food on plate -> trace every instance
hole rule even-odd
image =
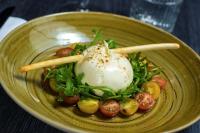
[[[167,83],[167,81],[165,79],[158,75],[157,75],[153,77],[152,80],[153,81],[157,83],[160,87],[162,89],[164,89]]]
[[[138,93],[135,98],[139,104],[139,109],[144,110],[145,110],[145,111],[150,109],[154,106],[155,102],[155,100],[151,94],[143,92],[139,93]]]
[[[102,102],[100,105],[100,111],[104,116],[108,117],[112,117],[116,116],[119,112],[120,111],[120,107],[119,103],[115,100],[109,100]]]
[[[84,73],[84,75],[82,79],[82,83],[84,84],[86,83],[90,85],[91,86],[105,86],[113,90],[113,91],[117,91],[123,88],[124,88],[128,87],[131,83],[133,79],[133,70],[131,64],[128,59],[124,56],[120,54],[110,51],[106,42],[104,42],[90,47],[84,51],[83,50],[84,59],[76,63],[75,68],[75,72],[77,76],[82,73]]]
[[[149,93],[150,94],[151,94],[154,99],[158,99],[160,95],[160,88],[159,84],[153,81],[149,81],[145,83],[144,83],[143,87],[145,92]]]
[[[128,116],[132,115],[138,110],[139,104],[135,99],[130,98],[125,101],[120,102],[120,113],[121,113],[126,116]]]
[[[92,114],[96,112],[99,108],[99,100],[95,99],[91,99],[87,98],[88,99],[85,99],[78,101],[78,108],[83,112],[88,114]]]
[[[50,78],[52,79],[49,79],[49,85],[52,90],[56,92],[58,91],[56,87],[56,80],[54,78]]]
[[[75,95],[76,96],[65,96],[63,100],[64,100],[64,103],[68,105],[72,105],[77,104],[77,103],[80,99],[80,97]]]
[[[74,50],[72,48],[68,47],[66,48],[62,48],[56,51],[56,56],[60,57],[64,57],[70,55],[70,53]]]
[[[117,47],[117,43],[110,39],[103,39],[100,31],[95,31],[95,36],[92,42],[84,43],[78,43],[70,47],[62,48],[56,51],[55,56],[60,57],[78,55],[82,54],[84,58],[82,58],[76,62],[45,68],[44,74],[45,76],[44,81],[48,80],[50,88],[57,93],[56,101],[59,102],[64,103],[70,106],[75,105],[74,108],[78,107],[81,112],[88,114],[93,114],[99,111],[103,116],[110,118],[117,116],[119,113],[126,116],[130,116],[134,114],[139,110],[147,111],[154,107],[156,102],[160,95],[163,88],[165,88],[167,81],[160,76],[161,72],[161,69],[155,65],[139,52],[135,53],[123,54],[117,53],[111,50]]]

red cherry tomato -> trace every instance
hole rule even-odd
[[[68,105],[73,105],[77,103],[80,99],[80,97],[78,96],[68,96],[64,97],[64,103],[66,103]]]
[[[152,81],[156,82],[160,87],[162,89],[164,89],[167,83],[167,81],[161,77],[159,76],[154,76],[152,79]]]
[[[144,110],[145,111],[150,109],[154,106],[155,102],[154,98],[152,97],[153,96],[148,93],[142,92],[143,93],[138,93],[135,98],[139,104],[139,109]]]
[[[100,111],[104,116],[108,117],[112,117],[116,116],[119,112],[120,110],[120,106],[118,102],[114,100],[110,100],[106,101],[101,104],[100,105]]]
[[[56,56],[61,57],[65,57],[69,55],[73,50],[72,48],[68,47],[66,48],[62,48],[56,51]]]

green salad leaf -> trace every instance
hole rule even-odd
[[[98,44],[96,43],[104,40],[103,38],[102,31],[101,29],[97,30],[98,29],[93,29],[92,31],[94,35],[94,37],[91,43],[90,42],[90,46]]]
[[[109,49],[112,49],[117,48],[117,44],[114,40],[110,39],[106,39],[108,40],[104,40],[107,42]]]

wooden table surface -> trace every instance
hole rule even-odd
[[[0,133],[58,133],[62,132],[46,124],[35,118],[21,108],[12,101],[4,91],[0,85]],[[0,12],[7,7],[11,6],[15,6],[15,10],[12,14],[12,16],[20,17],[25,19],[30,20],[37,17],[49,14],[60,12],[72,11],[76,10],[79,5],[79,0],[38,0],[40,1],[32,0],[0,0]],[[179,16],[174,29],[173,34],[189,45],[191,47],[199,54],[200,52],[200,19],[200,0],[184,0]],[[129,15],[130,0],[90,0],[90,5],[89,3],[90,10],[102,11],[106,12],[110,12],[127,16]],[[200,121],[191,126],[184,130],[180,131],[180,133],[200,133]]]

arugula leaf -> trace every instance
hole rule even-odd
[[[81,98],[89,98],[87,97],[97,99],[101,99],[101,97],[94,95],[93,92],[92,88],[90,86],[86,84],[85,85],[84,84],[80,85],[79,84]]]
[[[112,49],[117,48],[117,44],[114,40],[110,39],[106,39],[108,40],[104,40],[107,42],[109,49]]]
[[[101,29],[97,30],[98,29],[93,29],[92,31],[94,35],[93,41],[90,43],[90,46],[96,45],[98,43],[96,42],[103,41],[102,30]]]
[[[95,90],[99,90],[103,92],[103,95],[101,97],[102,99],[106,99],[112,96],[115,96],[116,94],[111,88],[105,87],[93,87],[95,86],[91,87],[91,89]]]
[[[44,81],[46,81],[46,80],[51,78],[54,77],[55,72],[56,71],[49,68],[47,68],[47,73],[44,78]]]
[[[82,45],[84,44],[76,44],[76,45],[74,49],[70,54],[71,56],[74,55],[81,54],[84,50],[88,48],[90,46],[88,44]]]
[[[71,78],[67,78],[66,84],[66,88],[64,90],[64,94],[67,96],[71,96],[75,95],[74,92],[73,83]]]
[[[82,73],[77,76],[76,77],[76,83],[77,85],[81,85],[82,84],[81,81],[84,76],[84,73]]]

